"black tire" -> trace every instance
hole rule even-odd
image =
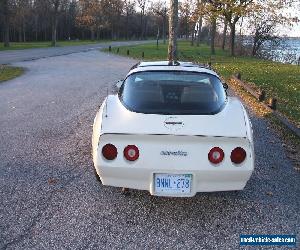
[[[121,191],[121,194],[125,196],[131,195],[130,194],[129,188],[125,188],[123,187]]]
[[[93,168],[94,172],[94,174],[96,178],[97,181],[102,184],[101,180],[98,174],[97,173],[95,168]]]

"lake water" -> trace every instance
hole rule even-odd
[[[281,38],[281,40],[277,43],[266,42],[262,47],[263,49],[262,51],[264,55],[265,53],[265,58],[268,58],[274,61],[280,61],[278,62],[297,64],[300,56],[300,38]],[[251,49],[253,43],[253,39],[250,37],[246,37],[243,42],[246,46],[250,46]]]
[[[298,61],[300,56],[300,38],[285,38],[281,41],[279,46],[271,47],[273,46],[267,46],[267,49],[271,51],[274,55],[274,60],[284,62],[291,62],[296,65]]]

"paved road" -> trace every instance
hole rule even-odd
[[[133,191],[129,197],[122,196],[117,188],[101,186],[94,177],[91,156],[91,138],[93,118],[106,93],[107,87],[123,76],[136,61],[95,51],[24,62],[16,64],[27,68],[25,75],[0,85],[0,249],[183,249],[237,249],[239,245],[239,234],[297,234],[299,241],[300,209],[300,188],[299,173],[295,172],[283,149],[280,141],[274,132],[268,129],[268,125],[263,119],[250,115],[255,131],[256,169],[243,192],[200,193],[193,198],[166,198],[152,197],[147,192]]]
[[[18,62],[23,61],[28,61],[37,59],[50,57],[57,56],[72,54],[72,53],[85,52],[91,50],[106,48],[110,45],[115,46],[121,46],[138,44],[150,42],[151,41],[131,41],[121,42],[117,41],[119,42],[102,43],[85,45],[75,46],[55,47],[35,49],[17,50],[4,51],[0,51],[0,64],[6,64]]]

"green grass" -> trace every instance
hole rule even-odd
[[[237,57],[231,57],[228,51],[223,51],[217,48],[216,51],[216,55],[211,56],[210,51],[210,47],[206,45],[195,46],[191,46],[189,42],[179,42],[178,47],[178,60],[193,61],[199,63],[203,63],[212,62],[212,66],[217,70],[219,74],[225,78],[225,79],[238,72],[240,72],[243,80],[255,83],[257,86],[266,91],[268,97],[274,97],[278,99],[278,110],[300,125],[300,66],[285,64],[243,56]],[[155,43],[135,46],[119,47],[119,54],[127,56],[127,50],[129,50],[130,55],[128,56],[138,59],[145,60],[166,60],[167,54],[167,45],[160,44],[157,50]],[[117,52],[117,48],[113,48],[111,52],[115,53]],[[145,57],[142,59],[142,52],[144,52]]]
[[[10,43],[10,47],[4,47],[3,43],[0,43],[0,51],[7,50],[19,50],[37,48],[44,48],[51,47],[51,41],[48,41],[44,42],[12,42]],[[91,44],[108,42],[109,40],[92,41],[90,40],[82,40],[74,41],[76,40],[72,41],[58,41],[57,44],[58,47],[70,46],[83,45]]]
[[[4,81],[12,79],[21,75],[22,73],[23,75],[24,70],[23,68],[17,67],[8,66],[4,65],[0,65],[0,83]]]

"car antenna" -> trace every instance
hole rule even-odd
[[[108,104],[108,95],[109,91],[108,88],[109,88],[107,85],[107,95],[105,109],[105,116],[107,119],[108,115],[106,114],[108,114],[107,110],[108,110],[107,106]]]

